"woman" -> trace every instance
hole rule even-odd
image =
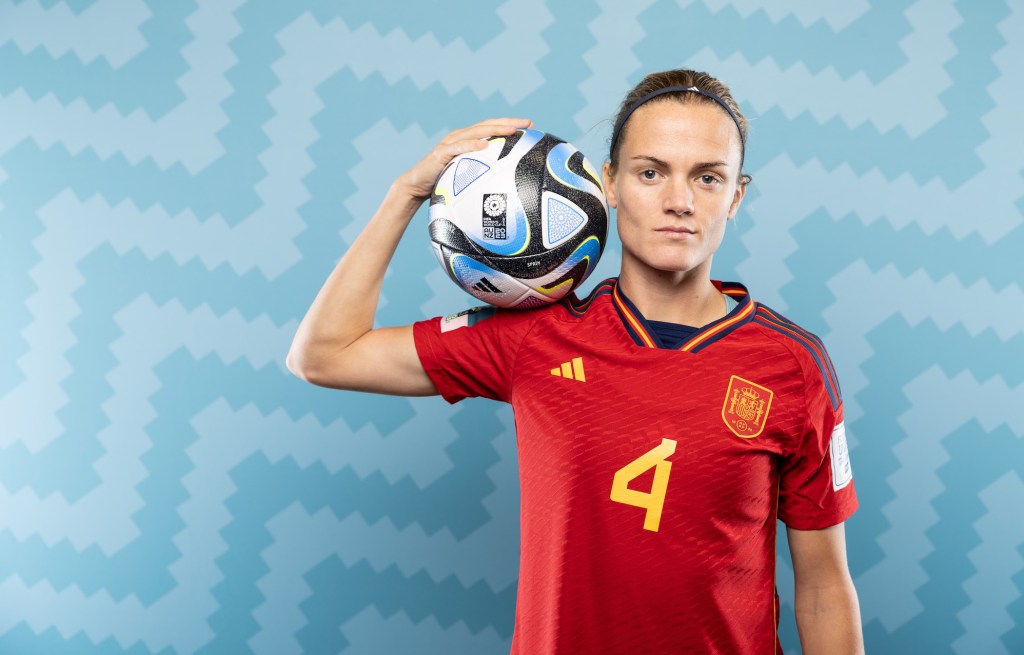
[[[804,653],[859,653],[863,650],[857,598],[846,564],[843,523],[857,507],[846,448],[838,383],[824,347],[817,338],[753,299],[743,285],[710,279],[712,258],[743,199],[748,179],[742,172],[747,123],[725,85],[704,73],[680,70],[649,75],[622,101],[602,179],[623,246],[621,274],[598,285],[589,296],[529,311],[488,310],[419,322],[412,326],[372,329],[384,272],[404,230],[444,166],[456,155],[486,147],[485,139],[533,126],[528,119],[493,119],[453,132],[391,186],[381,207],[330,276],[300,326],[288,358],[290,371],[317,385],[406,396],[440,394],[451,403],[472,395],[510,401],[516,416],[521,488],[521,563],[512,653],[778,653],[775,581],[776,518],[786,521],[795,574],[797,622]]]

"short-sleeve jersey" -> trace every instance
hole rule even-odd
[[[742,284],[714,281],[716,288],[740,302],[724,317],[701,328],[678,349],[667,349],[613,278],[600,283],[583,301],[573,297],[543,308],[517,311],[490,308],[414,323],[415,344],[423,366],[446,401],[479,396],[510,402],[515,416],[521,491],[520,567],[512,655],[685,653],[766,654],[779,653],[775,566],[777,518],[796,530],[820,529],[845,521],[857,506],[843,423],[843,406],[835,371],[820,339],[753,299]]]

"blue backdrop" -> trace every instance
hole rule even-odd
[[[868,653],[1024,653],[1024,281],[1020,253],[1024,251],[1024,1],[706,0],[443,2],[392,3],[249,0],[1,0],[0,16],[0,653],[506,653],[511,642],[518,560],[517,467],[511,412],[495,402],[379,397],[315,388],[288,374],[283,362],[295,329],[324,279],[377,206],[388,184],[449,131],[488,116],[525,116],[602,162],[617,101],[648,71],[683,66],[708,70],[731,84],[752,125],[747,162],[755,182],[715,261],[714,277],[745,282],[755,296],[823,337],[842,381],[860,511],[848,522],[849,562],[860,594]],[[403,324],[477,304],[448,281],[428,249],[425,208],[417,217],[385,282],[379,324]],[[792,573],[783,544],[779,565],[784,647],[799,653],[792,608]],[[613,242],[585,290],[618,270],[619,246]]]

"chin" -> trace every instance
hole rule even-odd
[[[642,264],[651,269],[665,273],[687,273],[699,268],[702,262],[694,262],[686,260],[672,259],[651,259],[649,260],[641,260]]]
[[[647,248],[640,251],[630,248],[624,242],[623,247],[624,264],[627,258],[632,260],[637,267],[668,274],[677,273],[686,273],[699,268],[710,259],[710,255],[706,257],[701,257],[702,253],[694,252],[693,244],[681,244],[677,245],[669,244],[650,244]]]
[[[652,256],[640,260],[649,267],[658,270],[666,272],[679,273],[688,272],[698,268],[703,264],[705,260],[698,259],[673,249],[674,252],[653,253]]]

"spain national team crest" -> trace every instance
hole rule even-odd
[[[739,437],[748,439],[756,437],[763,431],[771,406],[773,395],[772,391],[762,386],[738,376],[732,375],[722,410],[722,417],[729,429]]]

